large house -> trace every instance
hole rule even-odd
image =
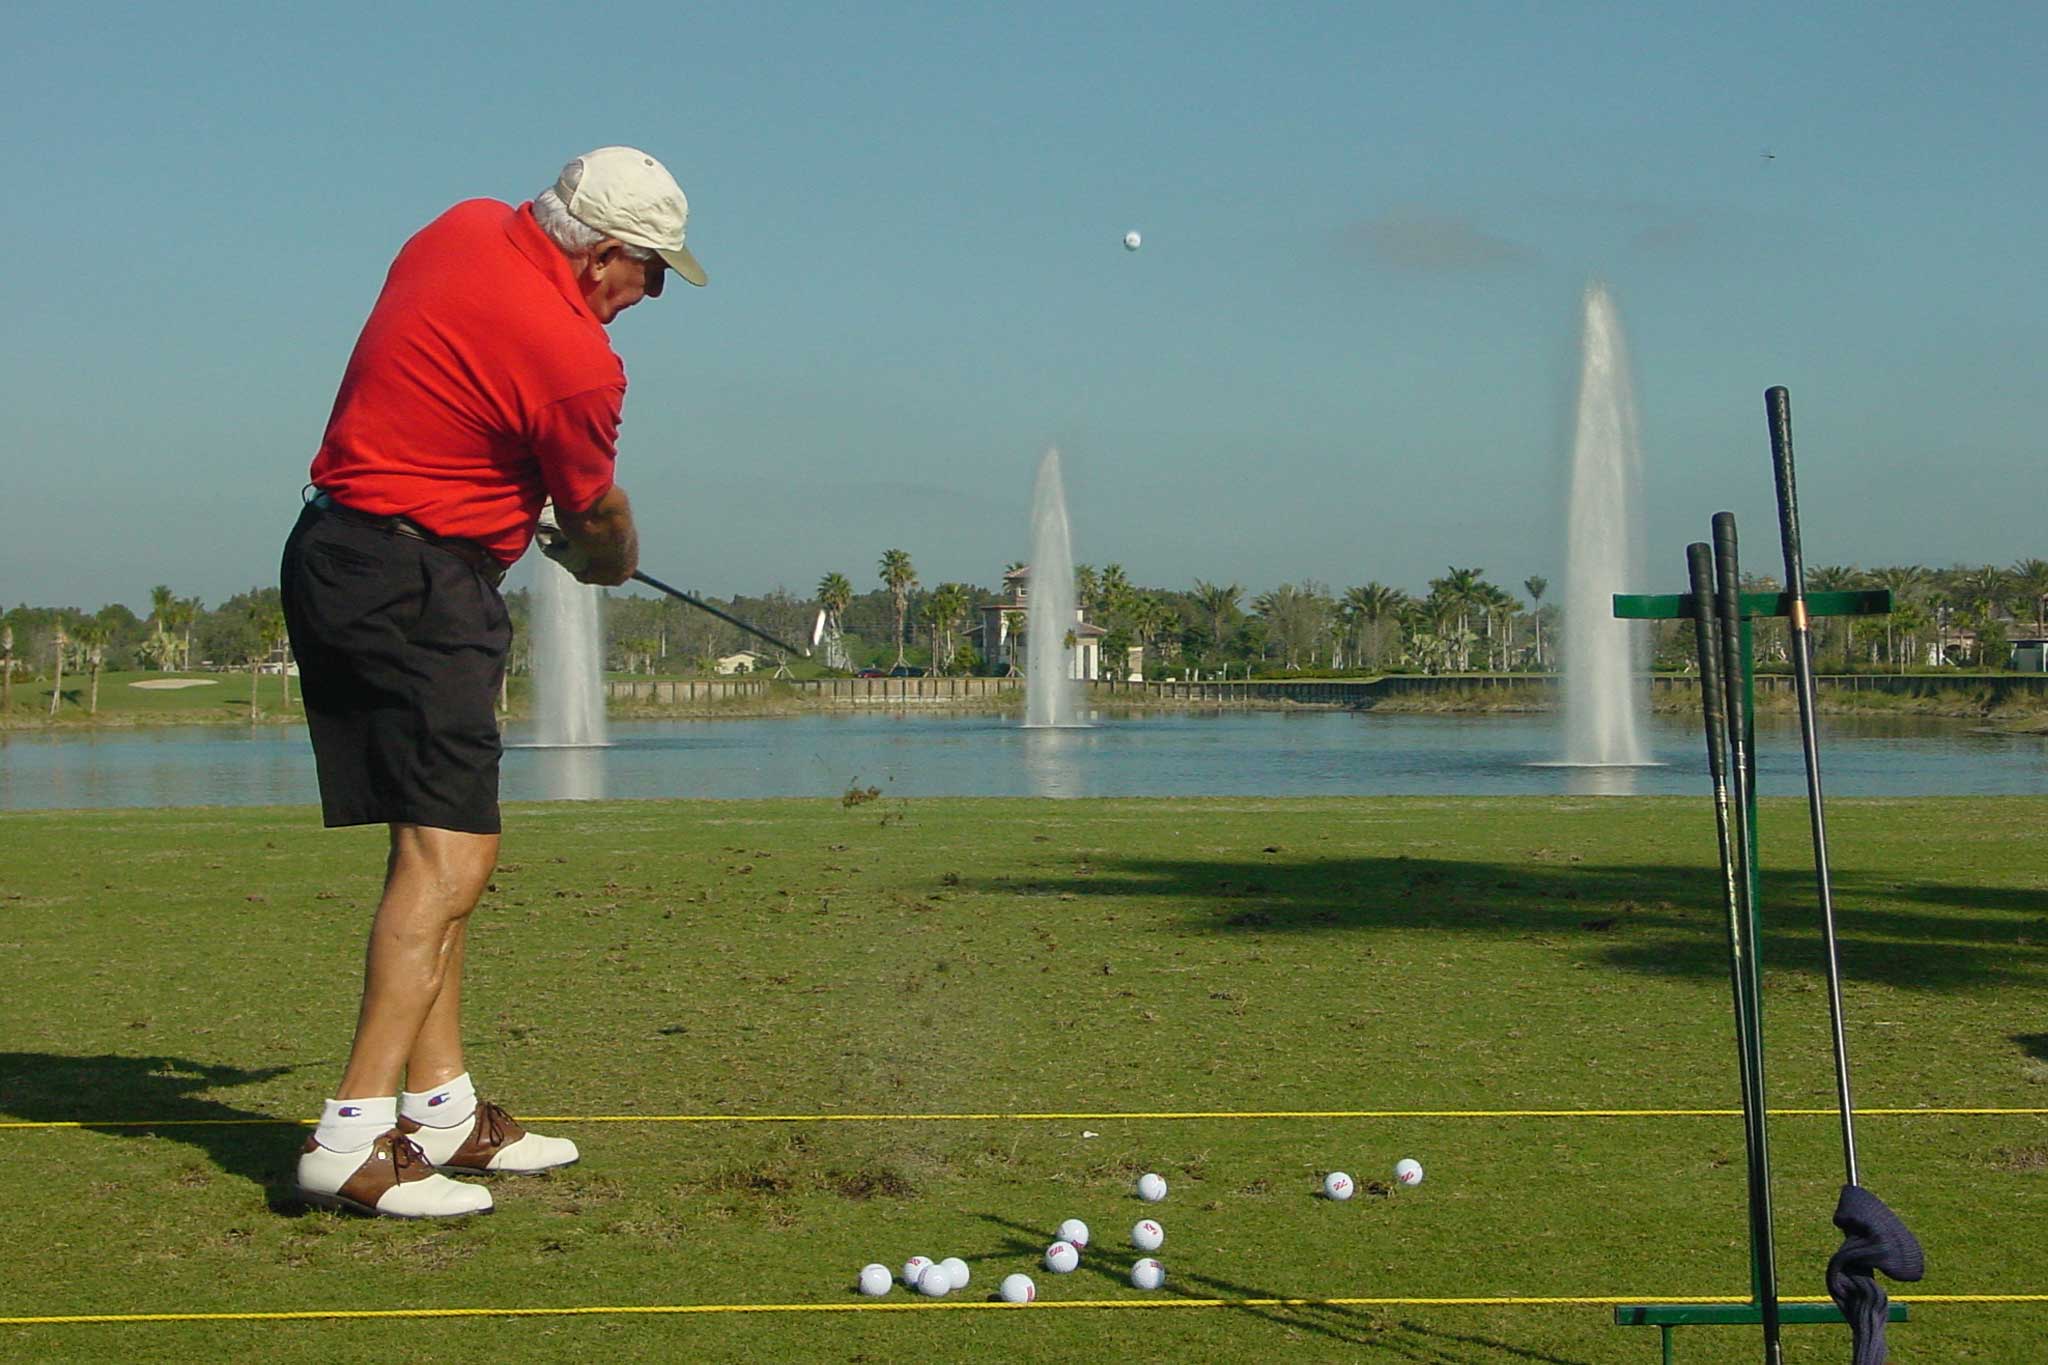
[[[1027,668],[1030,565],[1005,573],[1003,598],[979,607],[981,622],[968,632],[985,662],[986,671],[993,674],[1020,673]],[[1077,605],[1067,645],[1067,677],[1075,679],[1093,679],[1099,675],[1099,647],[1106,630],[1085,620],[1085,610]]]

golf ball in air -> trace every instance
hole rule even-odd
[[[1333,1171],[1326,1176],[1323,1183],[1324,1194],[1330,1199],[1341,1201],[1350,1199],[1355,1191],[1352,1179],[1348,1174],[1340,1171]]]
[[[1158,1249],[1163,1243],[1164,1234],[1162,1225],[1153,1219],[1141,1219],[1131,1228],[1130,1239],[1133,1246],[1142,1251],[1152,1251]]]
[[[930,1258],[915,1254],[906,1262],[902,1270],[902,1280],[907,1287],[916,1288],[924,1270],[933,1264]]]
[[[892,1277],[887,1267],[878,1263],[871,1263],[862,1268],[859,1274],[858,1286],[861,1293],[868,1296],[879,1297],[886,1295],[892,1286]]]
[[[1047,1269],[1057,1274],[1065,1274],[1074,1271],[1079,1263],[1079,1254],[1072,1243],[1062,1240],[1054,1242],[1048,1246],[1044,1254],[1044,1263]]]
[[[1405,1187],[1419,1185],[1424,1177],[1423,1167],[1413,1159],[1403,1159],[1398,1161],[1394,1169],[1396,1180]]]
[[[939,1266],[947,1272],[954,1289],[964,1288],[970,1283],[971,1272],[967,1263],[960,1257],[949,1257],[939,1262]]]
[[[1018,1304],[1029,1303],[1035,1299],[1035,1285],[1029,1276],[1021,1273],[1012,1273],[1004,1278],[999,1287],[999,1296],[1006,1303]]]
[[[925,1266],[918,1280],[917,1287],[927,1297],[938,1298],[943,1297],[954,1288],[951,1273],[942,1265],[934,1264]]]
[[[1123,243],[1127,251],[1137,251],[1142,244],[1142,236],[1137,230],[1130,230],[1123,235]]]
[[[1152,1203],[1163,1202],[1167,1193],[1167,1184],[1163,1177],[1155,1173],[1146,1173],[1139,1178],[1136,1189],[1138,1197],[1145,1202]]]
[[[1057,1234],[1059,1239],[1071,1243],[1077,1252],[1085,1250],[1089,1242],[1090,1234],[1088,1226],[1080,1219],[1067,1219],[1060,1226]]]
[[[1143,1290],[1159,1289],[1163,1285],[1165,1274],[1162,1263],[1156,1259],[1148,1257],[1139,1259],[1133,1264],[1130,1274],[1130,1283],[1136,1288]]]

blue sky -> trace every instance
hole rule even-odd
[[[1559,579],[1580,292],[1596,276],[1611,285],[1630,336],[1645,450],[1650,591],[1678,588],[1684,547],[1723,506],[1741,517],[1755,564],[1775,543],[1761,390],[1793,390],[1809,563],[1995,562],[2048,554],[2043,431],[2048,11],[2029,6],[1180,4],[595,6],[11,6],[1,61],[13,207],[0,221],[0,404],[5,406],[0,601],[143,607],[156,581],[213,600],[269,581],[348,351],[398,245],[460,197],[531,198],[575,152],[623,140],[662,156],[692,196],[691,240],[713,283],[640,306],[612,329],[631,380],[618,476],[636,499],[649,571],[707,593],[810,588],[829,570],[872,588],[883,549],[908,549],[924,581],[992,581],[1027,550],[1031,478],[1048,445],[1062,449],[1078,556],[1152,585],[1388,582],[1414,590],[1455,562],[1513,586],[1533,572]]]

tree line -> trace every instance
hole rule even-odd
[[[1105,672],[1117,675],[1136,646],[1149,676],[1293,675],[1365,672],[1547,671],[1555,667],[1562,615],[1541,575],[1524,577],[1517,593],[1490,580],[1486,568],[1451,566],[1416,593],[1374,580],[1339,590],[1310,577],[1253,593],[1238,583],[1197,579],[1186,588],[1140,586],[1120,563],[1075,566],[1076,598],[1090,621],[1104,629],[1100,650]],[[1815,618],[1817,661],[1830,671],[2006,666],[2014,637],[2048,638],[2048,560],[2027,557],[2009,566],[1824,566],[1808,569],[1809,592],[1883,588],[1893,595],[1888,616]],[[118,602],[96,610],[20,605],[0,613],[0,683],[89,675],[94,689],[101,670],[221,670],[282,665],[288,651],[278,589],[255,586],[214,606],[157,584],[144,617]],[[833,668],[920,667],[944,673],[973,673],[994,667],[971,639],[980,606],[1000,600],[999,590],[960,581],[924,585],[909,552],[895,547],[881,554],[866,592],[845,572],[827,573],[807,597],[784,590],[706,600],[785,639],[807,639],[816,612],[827,613]],[[697,673],[752,643],[733,627],[670,599],[606,591],[604,618],[608,668],[631,673]],[[1693,646],[1682,622],[1652,623],[1653,667],[1683,669]],[[530,594],[522,588],[506,595],[515,626],[512,672],[530,668]],[[1759,621],[1756,655],[1765,666],[1786,659],[1783,622]],[[1776,591],[1775,579],[1753,575],[1746,590]]]

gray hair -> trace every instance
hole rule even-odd
[[[575,258],[590,254],[607,236],[571,215],[554,186],[550,186],[535,197],[532,205],[538,226],[567,254]],[[583,160],[577,157],[566,164],[557,183],[567,187],[572,194],[580,182],[584,168]],[[621,249],[632,259],[646,261],[654,259],[657,253],[651,249],[621,242]]]

